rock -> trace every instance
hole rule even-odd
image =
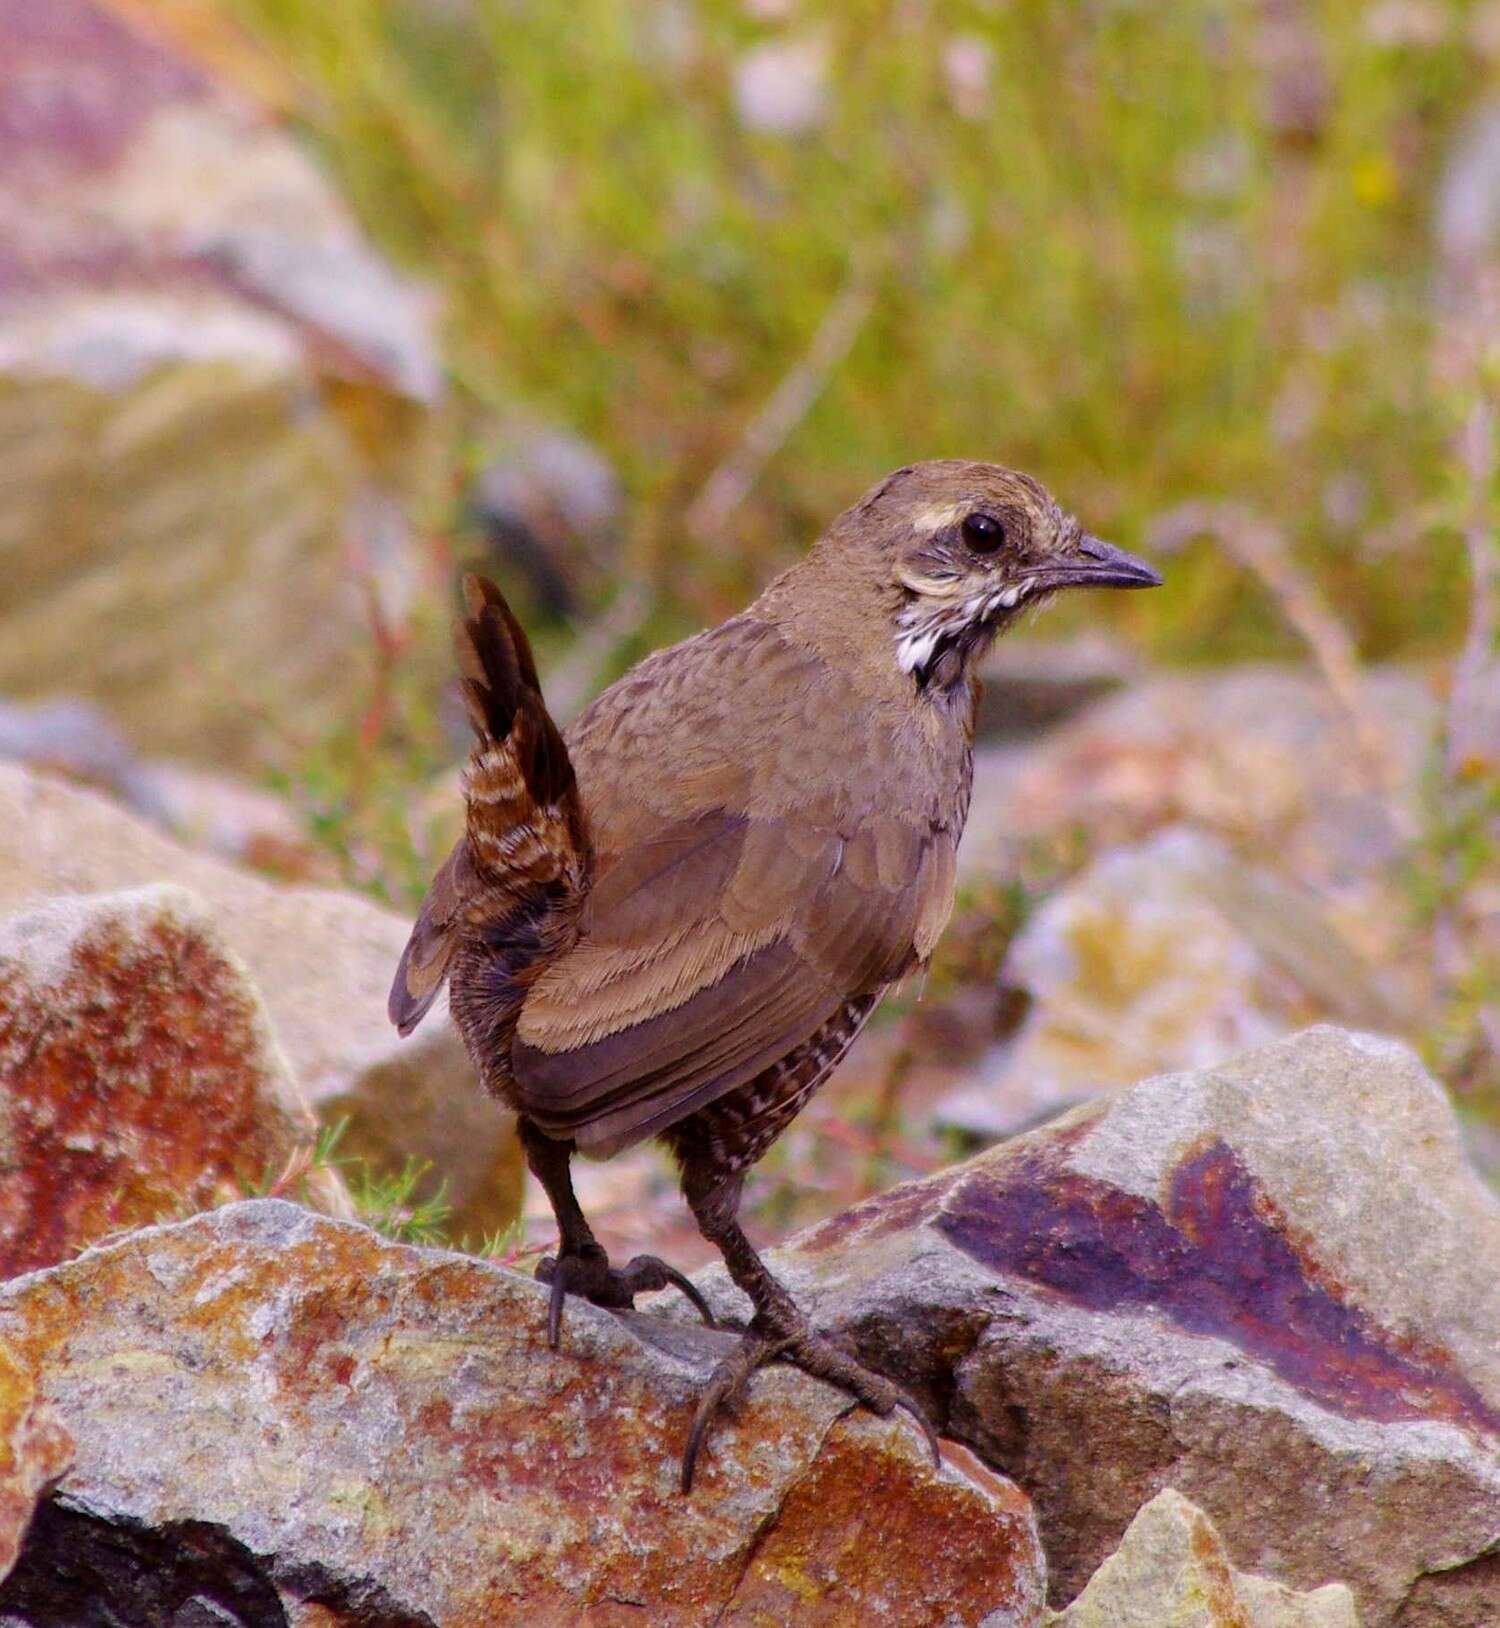
[[[1090,704],[1140,678],[1143,664],[1137,651],[1124,642],[1098,630],[1059,640],[1010,637],[998,641],[986,658],[982,669],[983,685],[976,721],[976,736],[982,740],[1009,740],[1029,738],[1060,724]]]
[[[105,790],[154,823],[167,824],[167,808],[121,733],[93,703],[65,697],[30,704],[0,700],[0,757]]]
[[[0,702],[0,757],[108,792],[124,806],[186,842],[289,880],[336,880],[331,860],[315,850],[294,811],[284,800],[231,773],[163,759],[141,760],[96,704],[75,699],[59,698],[35,703]]]
[[[1500,1204],[1466,1163],[1450,1103],[1409,1051],[1393,1042],[1322,1026],[1207,1070],[1147,1080],[931,1179],[897,1188],[808,1231],[774,1257],[791,1288],[822,1326],[846,1330],[868,1361],[918,1390],[944,1428],[1019,1483],[1037,1503],[1055,1606],[1066,1605],[1119,1542],[1141,1504],[1169,1484],[1208,1512],[1236,1565],[1301,1590],[1338,1578],[1350,1585],[1367,1628],[1492,1628],[1500,1613],[1494,1546],[1500,1515]],[[731,1299],[716,1272],[703,1285]]]
[[[0,1580],[8,1574],[16,1560],[39,1498],[54,1485],[73,1461],[74,1442],[49,1406],[37,1402],[32,1376],[7,1347],[0,1344]]]
[[[280,797],[230,773],[166,759],[142,760],[134,779],[148,802],[130,804],[193,848],[200,848],[286,881],[338,882],[338,871],[331,852],[316,848],[292,806]]]
[[[0,1588],[0,1621],[28,1625],[124,1619],[175,1622],[461,1628],[499,1622],[704,1624],[896,1622],[1031,1628],[1041,1619],[1042,1566],[1030,1509],[1017,1490],[960,1452],[938,1473],[911,1422],[850,1412],[847,1398],[786,1368],[760,1374],[752,1396],[710,1441],[691,1497],[677,1491],[678,1459],[699,1388],[730,1335],[678,1328],[657,1316],[569,1305],[562,1350],[545,1349],[545,1291],[528,1279],[474,1258],[387,1244],[363,1227],[330,1221],[277,1201],[255,1201],[134,1236],[0,1289],[0,1327],[77,1443],[75,1462],[39,1515],[14,1573]]]
[[[392,277],[314,164],[239,93],[102,0],[0,0],[0,452],[0,689],[23,699],[65,691],[96,698],[142,750],[253,764],[291,735],[348,720],[368,694],[369,594],[398,616],[416,566],[401,510],[429,486],[431,408],[439,383],[426,301]]]
[[[1341,1583],[1299,1594],[1275,1583],[1234,1571],[1220,1536],[1202,1511],[1170,1487],[1153,1498],[1132,1521],[1118,1550],[1106,1560],[1068,1610],[1049,1616],[1047,1628],[1359,1628],[1352,1597]]]
[[[478,474],[469,503],[506,580],[524,572],[537,604],[551,615],[571,615],[577,611],[582,591],[595,585],[613,566],[623,500],[618,475],[596,447],[556,430],[522,432]]]
[[[0,1276],[54,1264],[107,1234],[241,1196],[273,1178],[315,1133],[314,1122],[276,1047],[263,1006],[241,963],[221,943],[201,902],[180,887],[158,885],[133,892],[59,900],[0,924]],[[338,1203],[338,1181],[325,1171],[314,1178],[323,1203]]]
[[[1399,999],[1334,928],[1310,893],[1239,861],[1221,840],[1190,828],[1173,826],[1136,845],[1109,850],[1044,903],[1009,947],[1001,984],[1025,1014],[1018,1032],[977,1065],[973,1078],[938,1106],[943,1121],[991,1140],[1024,1129],[1060,1108],[1149,1074],[1202,1067],[1325,1018],[1386,1031],[1401,1026]]]
[[[461,1041],[443,1009],[433,1011],[413,1037],[401,1041],[385,1017],[386,996],[410,923],[361,897],[328,889],[278,885],[182,847],[92,792],[49,780],[0,762],[0,916],[64,893],[91,893],[172,880],[204,898],[224,941],[245,964],[271,1015],[274,1031],[298,1084],[324,1124],[350,1116],[345,1150],[398,1169],[409,1156],[430,1162],[455,1204],[453,1223],[459,1233],[500,1230],[518,1214],[523,1167],[511,1117],[479,1090]]]
[[[1374,786],[1349,751],[1347,727],[1323,682],[1301,669],[1248,665],[1217,672],[1162,676],[1104,698],[1027,752],[992,746],[977,760],[975,793],[960,859],[968,874],[1018,875],[1028,849],[1081,832],[1096,851],[1142,839],[1169,825],[1190,824],[1221,837],[1242,858],[1317,891],[1338,927],[1374,962],[1390,964],[1403,915],[1382,891],[1388,869],[1405,851],[1400,822],[1415,820],[1420,779],[1437,719],[1436,702],[1419,677],[1393,669],[1366,674],[1366,707],[1380,718],[1387,783]]]

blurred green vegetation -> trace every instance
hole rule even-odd
[[[644,644],[725,615],[887,468],[932,454],[986,456],[1034,470],[1100,532],[1137,545],[1159,512],[1188,496],[1230,496],[1253,503],[1279,523],[1371,657],[1450,649],[1463,614],[1466,574],[1445,505],[1446,447],[1465,405],[1432,369],[1432,198],[1458,122],[1493,72],[1473,7],[1427,0],[1190,0],[1168,7],[1118,0],[372,0],[225,0],[288,71],[300,118],[378,241],[443,291],[456,396],[454,465],[479,459],[495,425],[523,410],[589,437],[619,469],[629,500],[623,571],[660,595]],[[1264,592],[1203,545],[1173,565],[1173,592],[1059,613],[1118,617],[1165,659],[1231,659],[1293,648]],[[873,299],[848,355],[707,547],[688,536],[684,512],[851,283]],[[736,102],[736,76],[765,49],[790,49],[818,77],[819,117],[803,132],[755,130]]]

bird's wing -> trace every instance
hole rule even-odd
[[[549,1135],[574,1139],[584,1151],[604,1155],[654,1134],[748,1080],[814,1034],[852,994],[877,990],[928,957],[952,906],[955,840],[949,832],[888,817],[870,817],[848,833],[793,818],[758,818],[719,808],[667,827],[600,866],[576,946],[544,972],[527,994],[510,1057],[519,1107]]]

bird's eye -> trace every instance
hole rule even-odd
[[[970,549],[980,553],[992,553],[1001,546],[1005,538],[1004,527],[998,519],[986,513],[978,512],[967,516],[962,524],[962,531],[965,542]]]

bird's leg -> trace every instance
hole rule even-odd
[[[833,1340],[814,1331],[785,1288],[766,1267],[736,1219],[743,1178],[736,1177],[711,1187],[701,1187],[688,1178],[683,1191],[705,1237],[719,1248],[732,1280],[750,1299],[756,1309],[738,1351],[717,1365],[696,1411],[683,1455],[681,1484],[684,1494],[691,1490],[697,1457],[711,1421],[721,1408],[731,1407],[757,1369],[773,1361],[785,1361],[848,1392],[882,1417],[899,1407],[910,1413],[926,1437],[936,1463],[940,1459],[936,1434],[921,1407],[907,1392],[882,1375],[865,1368]]]
[[[529,1167],[546,1191],[559,1225],[559,1254],[545,1257],[537,1265],[536,1277],[551,1288],[547,1329],[549,1346],[555,1350],[559,1344],[563,1306],[568,1293],[579,1294],[597,1305],[614,1309],[633,1308],[636,1294],[676,1286],[691,1302],[711,1327],[715,1319],[699,1290],[684,1274],[650,1254],[633,1257],[622,1269],[612,1268],[604,1248],[598,1243],[573,1191],[569,1168],[573,1145],[548,1138],[523,1117],[518,1124]]]

